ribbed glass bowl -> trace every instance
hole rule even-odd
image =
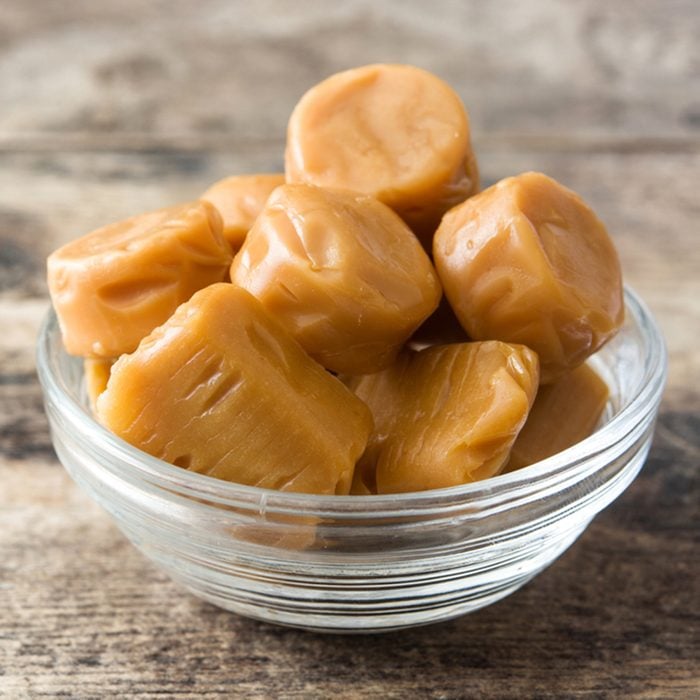
[[[383,496],[315,496],[283,493],[229,483],[180,469],[135,449],[100,426],[92,417],[84,393],[82,362],[65,354],[54,312],[49,313],[38,339],[38,369],[57,455],[74,480],[109,513],[131,542],[171,577],[200,598],[245,616],[320,631],[355,632],[390,630],[452,618],[497,601],[517,589],[551,563],[575,541],[595,515],[615,499],[637,475],[648,452],[666,374],[666,356],[662,336],[645,306],[631,290],[626,291],[627,320],[621,332],[590,361],[610,386],[610,397],[601,426],[593,435],[569,449],[528,468],[478,483],[441,490]]]

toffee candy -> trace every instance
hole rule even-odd
[[[429,72],[407,65],[377,64],[357,68],[336,74],[318,84],[304,95],[292,113],[288,126],[285,168],[288,182],[302,182],[328,187],[345,188],[371,195],[393,208],[412,228],[427,248],[444,212],[479,190],[479,179],[475,157],[471,149],[468,117],[459,97],[447,84]]]
[[[107,388],[97,401],[98,419],[114,433],[141,450],[183,468],[238,483],[286,491],[325,494],[348,494],[355,462],[364,449],[373,422],[369,411],[343,384],[310,358],[277,322],[267,316],[259,302],[245,291],[230,284],[215,284],[193,295],[169,320],[146,337],[133,354],[122,356],[113,367]]]
[[[538,380],[538,360],[534,352],[523,346],[489,341],[436,346],[414,353],[403,353],[396,363],[382,372],[350,380],[349,385],[372,410],[375,427],[365,452],[356,470],[353,493],[387,493],[417,491],[454,486],[483,479],[498,474],[507,460],[510,449],[525,421],[537,390]]]
[[[436,274],[428,257],[404,222],[390,209],[371,197],[343,190],[332,190],[306,185],[284,185],[273,192],[231,266],[231,280],[257,297],[268,312],[282,323],[310,355],[328,369],[345,374],[370,373],[390,364],[407,338],[437,306],[441,293]]]
[[[620,265],[616,251],[603,224],[577,195],[550,178],[538,173],[527,173],[504,180],[447,212],[434,238],[434,261],[446,295],[455,313],[470,337],[479,340],[495,339],[528,345],[539,354],[543,382],[548,383],[582,363],[616,333],[622,324],[624,311]]]
[[[113,358],[133,351],[141,339],[162,323],[197,290],[224,279],[232,257],[230,247],[223,238],[221,216],[211,204],[199,201],[150,212],[99,229],[60,248],[48,258],[48,285],[61,328],[65,348],[68,353],[85,357]]]
[[[504,471],[513,471],[547,458],[572,446],[592,434],[605,408],[609,394],[608,386],[588,365],[583,365],[557,379],[555,383],[540,387],[527,420],[513,446],[509,460]]]
[[[223,235],[231,246],[234,252],[240,249],[247,233],[262,209],[271,192],[278,186],[284,184],[285,179],[283,174],[258,174],[227,177],[213,184],[200,198],[209,202],[217,208],[223,218]]]

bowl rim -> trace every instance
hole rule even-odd
[[[287,513],[311,512],[340,517],[371,515],[375,517],[399,516],[474,504],[492,503],[520,496],[527,486],[532,491],[583,476],[575,471],[578,464],[587,475],[592,469],[588,459],[621,441],[660,401],[667,375],[667,352],[661,332],[648,307],[630,287],[624,286],[626,319],[633,319],[644,340],[644,371],[634,394],[607,423],[590,436],[569,448],[535,464],[481,481],[441,489],[381,495],[323,495],[283,492],[221,480],[177,467],[135,448],[100,425],[70,392],[66,383],[57,370],[50,348],[60,330],[55,312],[51,307],[45,316],[37,338],[37,370],[46,403],[56,405],[61,415],[75,430],[74,438],[90,445],[92,449],[109,454],[119,465],[119,474],[143,485],[159,488],[173,495],[195,499],[204,507],[232,506]],[[99,465],[109,469],[102,459]]]

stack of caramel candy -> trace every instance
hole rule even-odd
[[[397,493],[457,486],[531,464],[581,440],[593,430],[607,401],[607,386],[584,362],[617,332],[624,318],[619,259],[603,225],[579,196],[543,174],[531,172],[509,177],[481,192],[466,110],[455,92],[435,75],[407,65],[369,65],[333,75],[305,93],[289,119],[284,174],[238,175],[213,184],[197,201],[148,213],[102,228],[59,249],[48,258],[49,287],[67,352],[84,358],[86,382],[97,420],[130,444],[176,466],[229,481],[284,491],[333,495]]]

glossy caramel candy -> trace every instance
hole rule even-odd
[[[144,339],[133,354],[122,356],[113,367],[106,391],[97,399],[98,419],[109,429],[134,446],[177,466],[229,481],[285,491],[325,494],[346,494],[350,486],[355,462],[364,449],[373,422],[368,408],[341,383],[310,358],[276,321],[267,316],[259,302],[245,291],[230,284],[215,284],[197,293],[165,323]]]
[[[239,250],[247,234],[263,207],[271,192],[278,186],[284,184],[285,179],[283,174],[259,174],[255,175],[244,175],[227,177],[215,183],[201,195],[201,199],[208,201],[216,207],[223,219],[223,234],[231,246],[234,252]]]
[[[526,173],[502,181],[451,210],[443,219],[434,239],[434,260],[447,298],[469,336],[478,340],[494,339],[527,345],[539,354],[543,382],[548,383],[582,363],[616,333],[622,323],[624,314],[621,273],[618,256],[604,226],[580,197],[550,178],[538,173]]]
[[[540,387],[534,403],[526,422],[514,444],[508,463],[504,471],[513,471],[547,458],[572,446],[592,434],[604,411],[609,395],[608,387],[591,367],[583,365],[557,379],[555,383]]]
[[[61,328],[65,348],[68,353],[85,357],[113,358],[135,350],[140,340],[168,318],[181,303],[189,299],[195,291],[224,279],[232,257],[230,248],[223,237],[221,217],[209,202],[193,202],[147,213],[101,228],[60,248],[48,258],[48,285]]]
[[[405,223],[390,209],[371,197],[343,190],[332,190],[306,185],[285,185],[274,191],[231,265],[231,280],[256,296],[268,312],[282,323],[312,357],[330,370],[350,374],[370,373],[390,364],[407,338],[437,306],[441,293],[436,274],[428,257]]]
[[[479,190],[479,179],[476,161],[471,148],[468,116],[459,97],[447,84],[427,71],[408,65],[374,64],[338,73],[319,83],[304,95],[292,113],[288,126],[285,168],[288,182],[303,182],[326,187],[345,188],[371,195],[393,208],[411,227],[427,248],[444,212]]]
[[[387,493],[417,491],[454,486],[494,476],[502,470],[514,442],[527,417],[538,386],[538,362],[536,354],[524,346],[489,341],[436,346],[417,352],[405,351],[392,366],[381,372],[350,380],[349,385],[372,410],[375,428],[356,471],[353,493]]]

